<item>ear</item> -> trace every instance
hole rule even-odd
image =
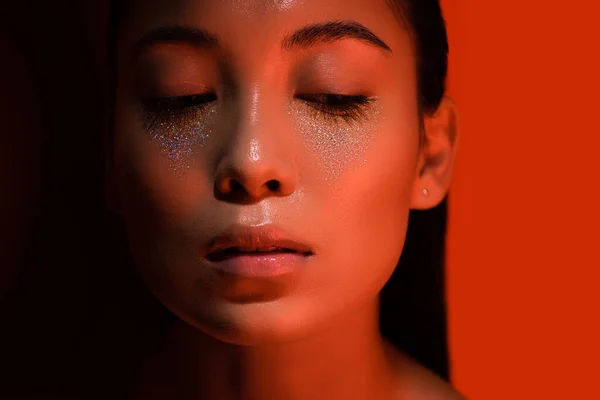
[[[449,97],[444,97],[436,112],[432,115],[426,116],[423,125],[424,132],[423,143],[419,153],[416,177],[413,186],[411,202],[411,209],[418,209],[423,210],[433,208],[443,201],[449,190],[452,181],[459,136],[458,117],[455,103]]]

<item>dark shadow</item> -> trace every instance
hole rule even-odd
[[[104,48],[107,7],[104,2],[65,0],[58,2],[13,2],[4,6],[1,18],[3,34],[25,62],[36,97],[30,101],[40,103],[39,127],[30,130],[43,144],[40,159],[41,184],[34,211],[35,223],[25,245],[26,258],[13,268],[16,282],[0,301],[0,398],[29,398],[41,394],[53,394],[79,398],[116,398],[115,393],[130,382],[143,357],[159,342],[173,317],[150,294],[137,277],[131,263],[119,220],[105,209],[102,178],[104,163],[102,136],[105,126],[107,85]],[[433,210],[411,213],[408,237],[400,265],[383,293],[382,328],[389,339],[442,376],[448,378],[444,278],[444,246],[447,206],[445,202]]]

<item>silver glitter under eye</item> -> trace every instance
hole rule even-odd
[[[336,178],[348,168],[361,166],[366,161],[365,154],[376,133],[376,123],[379,112],[378,108],[374,103],[361,111],[361,116],[355,119],[349,120],[328,116],[318,115],[318,111],[311,109],[306,105],[293,105],[290,112],[294,118],[304,141],[321,162],[325,170],[323,178],[326,182]]]
[[[149,135],[151,140],[157,143],[169,161],[170,168],[177,173],[182,173],[190,169],[195,149],[204,146],[211,133],[216,108],[212,104],[181,112],[166,111],[154,112],[145,110],[143,114],[144,128]]]

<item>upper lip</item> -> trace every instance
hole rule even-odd
[[[211,240],[207,248],[206,257],[227,251],[236,251],[244,253],[257,252],[291,251],[307,255],[312,254],[312,249],[307,245],[300,242],[276,226],[270,225],[255,226],[241,225],[233,225],[222,233]]]

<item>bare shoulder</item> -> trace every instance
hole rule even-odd
[[[459,393],[447,382],[415,361],[403,355],[400,361],[400,395],[398,400],[465,400],[465,397]]]

